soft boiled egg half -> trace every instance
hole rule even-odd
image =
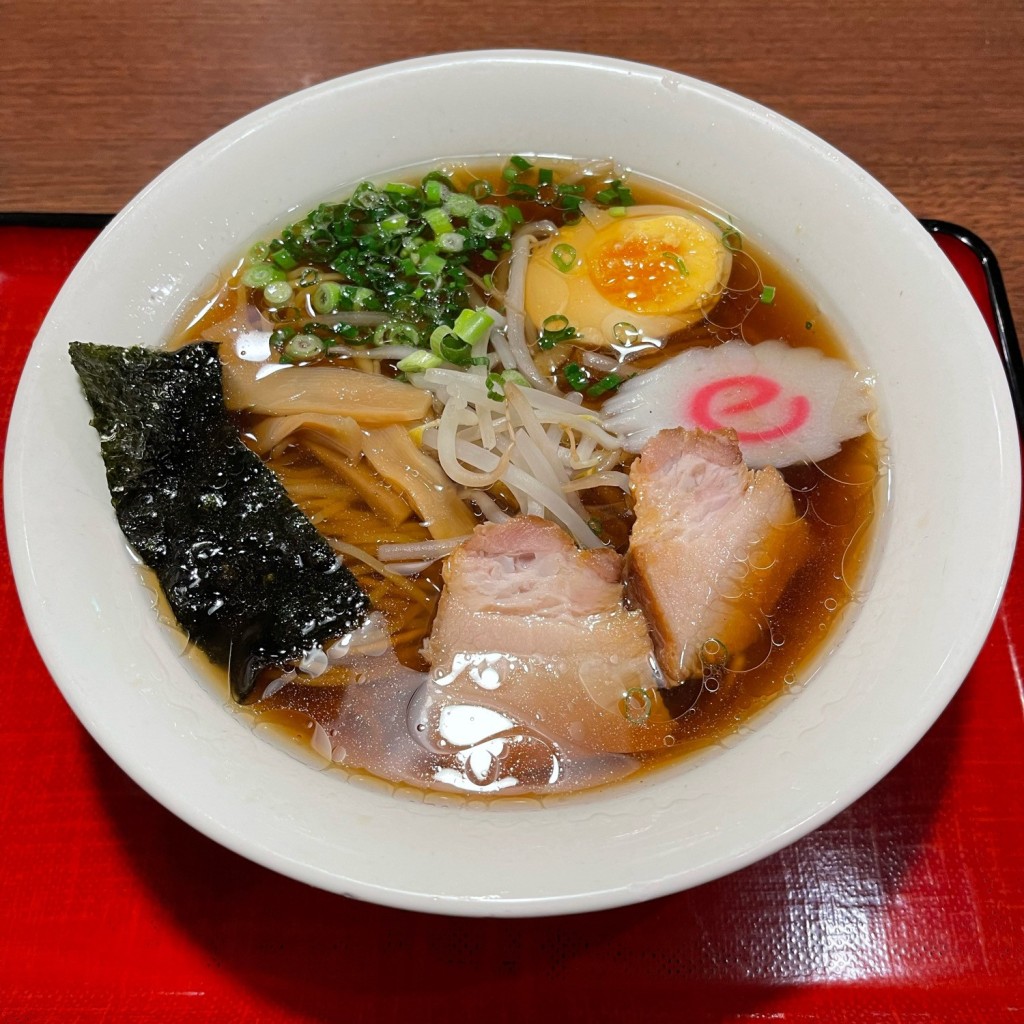
[[[625,324],[647,337],[660,339],[695,322],[716,303],[728,279],[732,262],[730,251],[723,242],[723,231],[706,218],[674,207],[629,207],[623,217],[603,213],[562,228],[532,251],[527,271],[525,297],[526,313],[539,330],[550,316],[564,317],[590,344],[611,345],[622,337],[616,325]]]

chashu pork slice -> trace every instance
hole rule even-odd
[[[648,617],[660,666],[670,680],[679,681],[702,674],[704,650],[714,650],[719,658],[740,653],[761,636],[769,615],[792,576],[808,555],[807,524],[797,518],[790,489],[778,471],[771,467],[754,471],[745,466],[733,430],[710,432],[678,428],[661,431],[647,443],[629,473],[634,494],[636,521],[631,533],[627,573],[628,592]]]
[[[664,715],[655,690],[656,665],[644,616],[623,606],[622,557],[608,549],[581,551],[561,526],[532,516],[518,516],[504,523],[477,525],[471,537],[450,555],[444,566],[445,585],[425,653],[431,665],[431,702],[484,707],[554,742],[588,751],[629,752],[660,744],[664,735]],[[633,689],[647,692],[634,703],[628,718],[622,697]],[[636,704],[652,714],[636,716]]]

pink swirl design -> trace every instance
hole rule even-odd
[[[688,419],[700,428],[711,431],[729,427],[728,417],[751,412],[775,401],[784,390],[777,381],[758,375],[741,375],[715,380],[694,392],[687,402]],[[802,427],[810,417],[811,407],[809,399],[801,394],[788,399],[788,418],[774,426],[761,431],[736,431],[739,442],[767,442],[787,436]],[[720,394],[727,391],[739,391],[737,399],[714,410],[716,400]]]

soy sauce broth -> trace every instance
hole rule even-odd
[[[862,587],[885,473],[883,445],[870,433],[845,443],[839,453],[820,463],[789,467],[781,471],[793,494],[796,510],[809,524],[813,554],[790,581],[778,604],[764,620],[760,641],[729,660],[728,670],[685,684],[664,697],[672,721],[657,749],[634,754],[589,754],[559,749],[557,781],[551,782],[550,749],[541,750],[528,731],[509,736],[501,759],[517,783],[501,793],[545,795],[587,789],[663,767],[731,735],[781,694],[806,682],[816,663],[836,641],[836,625]],[[496,798],[469,784],[454,755],[425,747],[410,724],[409,707],[426,678],[421,646],[431,626],[441,588],[440,562],[399,583],[356,559],[344,557],[367,592],[391,639],[387,652],[346,659],[315,678],[290,672],[268,680],[259,701],[240,710],[260,731],[285,741],[286,748],[319,766],[382,779],[395,786]],[[767,253],[742,236],[725,294],[704,320],[668,338],[660,348],[640,355],[631,365],[643,369],[689,347],[740,339],[751,343],[779,337],[793,346],[813,346],[831,357],[848,359],[841,342],[810,294]],[[428,540],[428,531],[417,522],[389,523],[340,476],[300,444],[276,449],[267,460],[295,501],[319,528],[341,541],[372,553],[378,542]],[[197,303],[169,343],[173,347],[203,338],[229,344],[241,332],[274,326],[273,311],[240,284],[241,260]],[[614,488],[589,491],[587,506],[603,525],[605,539],[624,554],[632,521],[631,504]],[[722,213],[632,174],[626,180],[638,203],[677,205],[725,222]],[[484,177],[500,192],[502,165],[448,168],[456,184]],[[559,212],[526,201],[520,204],[526,221],[542,217],[561,220]],[[340,356],[334,362],[394,374],[393,366],[370,367],[356,356]],[[590,181],[591,191],[610,179],[614,171]],[[254,421],[240,416],[239,428],[244,437]],[[514,513],[514,504],[499,492],[495,498]]]

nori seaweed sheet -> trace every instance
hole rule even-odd
[[[171,352],[73,342],[69,351],[94,414],[92,423],[99,434],[111,500],[124,535],[158,579],[180,625],[213,662],[228,667],[233,697],[241,702],[251,695],[261,669],[293,660],[324,640],[353,630],[363,622],[370,603],[351,573],[341,564],[327,542],[291,500],[271,470],[243,444],[223,405],[220,363],[216,344],[202,341]]]

